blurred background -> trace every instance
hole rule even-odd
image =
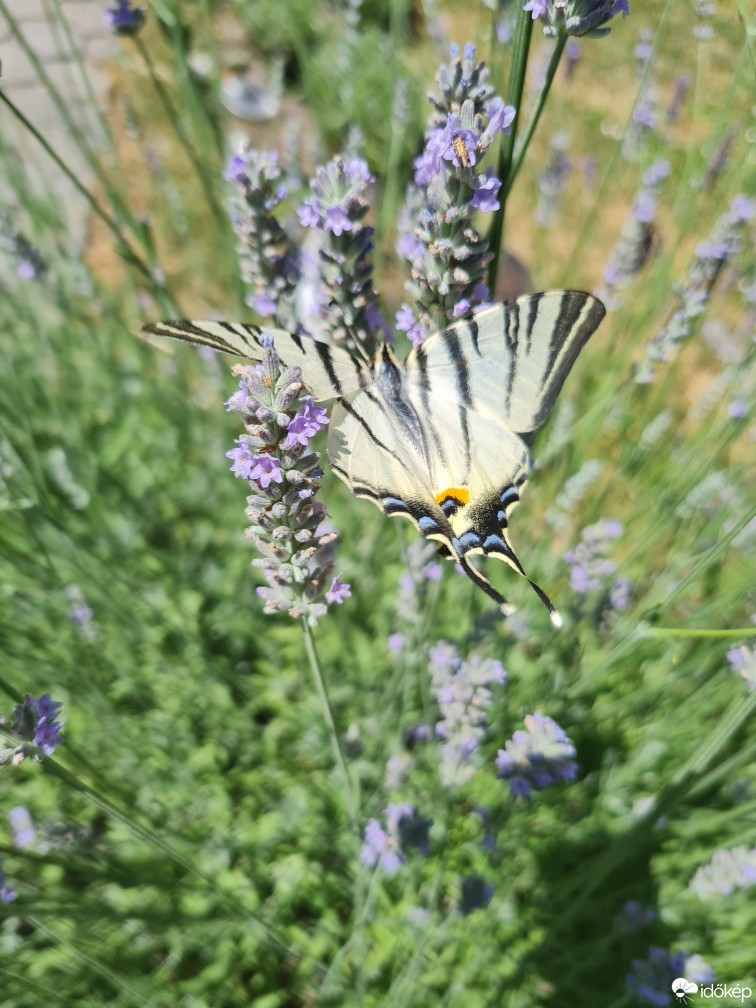
[[[535,468],[513,523],[513,545],[566,618],[557,633],[524,581],[505,568],[490,577],[519,608],[510,620],[401,522],[389,522],[326,471],[322,495],[339,535],[335,564],[352,594],[312,631],[336,729],[330,733],[299,622],[262,612],[244,512],[247,489],[230,475],[226,454],[243,427],[223,406],[237,386],[226,358],[193,348],[157,349],[136,338],[142,323],[180,317],[261,321],[249,305],[223,168],[241,146],[277,151],[290,191],[277,213],[292,242],[306,242],[296,216],[315,169],[340,151],[363,157],[376,179],[370,189],[373,279],[388,321],[407,298],[408,263],[396,249],[414,159],[422,150],[435,76],[453,44],[473,43],[496,91],[505,95],[519,4],[396,0],[101,3],[96,0],[0,0],[0,620],[2,715],[29,694],[60,700],[64,742],[51,758],[4,766],[0,794],[0,979],[7,1008],[74,1005],[286,1008],[311,1005],[396,1006],[673,1005],[672,979],[752,988],[756,855],[752,558],[753,224],[753,31],[745,3],[634,0],[604,38],[570,38],[508,204],[496,299],[568,285],[597,293],[609,308],[534,445]],[[574,748],[575,777],[519,796],[496,769],[497,754],[536,711],[555,721]],[[448,780],[433,725],[450,718],[437,684],[450,675],[479,686],[489,676],[479,744],[463,780]],[[554,45],[535,22],[521,118],[537,104]],[[375,818],[398,865],[367,864],[365,827]],[[420,836],[396,829],[396,803],[410,805]],[[345,758],[349,790],[334,760],[334,742]],[[549,738],[534,759],[555,759]]]

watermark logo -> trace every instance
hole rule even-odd
[[[674,980],[672,984],[672,990],[676,998],[683,1002],[687,1002],[687,994],[697,993],[699,989],[697,983],[681,977]]]
[[[737,984],[731,987],[726,984],[714,984],[699,986],[696,982],[680,977],[673,981],[671,987],[673,993],[680,1003],[688,1004],[688,995],[699,993],[702,998],[727,998],[742,1002],[752,997],[752,989]]]

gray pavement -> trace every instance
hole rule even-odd
[[[13,18],[54,85],[58,88],[71,116],[95,148],[102,147],[102,137],[92,110],[92,95],[101,107],[106,100],[109,84],[106,64],[117,56],[122,44],[105,24],[104,12],[108,4],[103,0],[5,0],[5,9]],[[92,183],[91,173],[57,107],[40,80],[32,61],[14,35],[0,7],[0,60],[2,64],[1,88],[40,131],[86,186]],[[83,243],[89,211],[86,202],[39,146],[18,123],[5,106],[0,106],[0,136],[17,150],[19,156],[13,160],[36,193],[53,195],[61,205],[67,231],[74,245]],[[4,165],[0,162],[0,207],[17,205],[19,201]],[[80,67],[72,55],[71,42],[81,54],[91,93],[84,84]],[[68,40],[56,12],[65,17],[72,39]]]

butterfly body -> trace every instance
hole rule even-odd
[[[387,515],[408,518],[424,537],[438,544],[440,553],[456,560],[464,572],[507,613],[512,608],[467,558],[473,555],[495,556],[526,576],[507,536],[509,513],[519,500],[529,467],[529,449],[523,437],[543,424],[579,351],[604,316],[604,308],[593,296],[573,290],[531,295],[483,310],[430,337],[401,362],[387,344],[381,345],[369,367],[339,348],[305,337],[274,330],[268,333],[283,365],[302,368],[302,382],[317,400],[335,399],[329,424],[328,454],[332,469],[358,497],[368,499]],[[264,352],[259,327],[242,324],[199,322],[168,322],[146,327],[147,332],[209,345],[228,353],[258,361]],[[530,580],[557,625],[560,619],[544,592]]]

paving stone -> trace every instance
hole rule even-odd
[[[105,24],[104,17],[105,7],[101,4],[94,3],[90,0],[69,0],[62,5],[62,10],[74,37],[78,40],[86,39],[94,36],[111,37],[112,33],[109,27]]]

